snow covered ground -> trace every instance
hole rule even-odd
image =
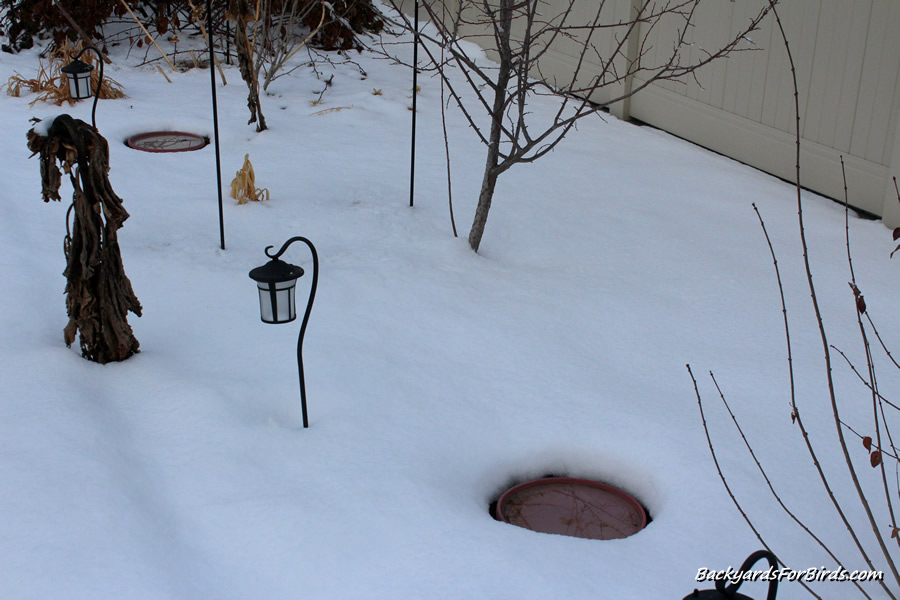
[[[276,81],[262,103],[270,130],[258,133],[247,123],[246,88],[234,66],[218,91],[227,250],[220,250],[213,148],[177,154],[138,153],[121,143],[132,134],[164,128],[212,135],[208,70],[161,74],[120,47],[106,73],[124,86],[127,99],[99,101],[96,125],[110,143],[111,182],[132,216],[119,234],[125,269],[144,308],[143,318],[130,317],[142,352],[121,364],[96,365],[62,343],[65,314],[62,242],[68,203],[41,203],[38,163],[25,146],[29,120],[65,113],[90,121],[90,102],[62,109],[2,94],[2,175],[0,343],[0,587],[4,598],[260,599],[573,599],[681,598],[697,587],[697,569],[735,567],[760,545],[730,501],[711,460],[686,362],[698,377],[715,446],[732,489],[779,557],[794,569],[837,566],[776,507],[707,377],[712,369],[782,498],[832,547],[849,569],[867,569],[823,492],[791,418],[781,308],[770,253],[751,203],[758,204],[775,246],[787,293],[799,404],[823,463],[871,555],[878,556],[837,447],[826,394],[823,355],[802,269],[793,186],[653,129],[604,118],[586,120],[553,155],[502,176],[479,255],[465,241],[481,179],[483,150],[457,110],[448,111],[457,238],[450,231],[438,80],[422,76],[415,208],[408,207],[410,70],[368,53],[313,70],[305,66]],[[620,486],[636,496],[653,516],[649,527],[631,538],[602,542],[536,533],[492,520],[487,507],[509,484],[548,473],[594,478]],[[299,325],[262,325],[250,269],[267,261],[262,250],[298,234],[314,241],[321,261],[318,293],[303,348],[311,428],[301,427],[295,347]],[[842,207],[806,193],[804,211],[816,284],[831,342],[864,368],[848,275]],[[849,215],[856,278],[886,340],[900,340],[894,304],[900,273],[887,227]],[[834,363],[844,421],[871,436],[871,397],[845,363]],[[239,206],[226,194],[247,153],[271,200]],[[872,492],[879,527],[890,532],[890,522],[863,444],[847,433],[863,482]],[[37,52],[0,55],[0,78],[37,73]],[[827,599],[856,595],[850,583],[824,582],[815,587]],[[896,370],[882,365],[880,387],[889,399],[899,383]],[[311,270],[307,249],[294,244],[284,258]],[[779,598],[806,597],[798,583],[782,583]],[[766,587],[756,581],[740,591],[762,599]],[[542,98],[534,111],[552,111],[553,99]],[[312,105],[333,73],[322,104]],[[410,43],[393,47],[408,58]]]

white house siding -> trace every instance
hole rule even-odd
[[[900,226],[900,207],[891,177],[900,174],[900,136],[896,135],[900,118],[900,0],[782,0],[779,9],[795,62],[800,97],[802,185],[838,200],[845,196],[839,161],[843,155],[851,205],[882,217],[889,226]],[[629,100],[609,107],[618,116],[643,121],[783,178],[794,180],[795,153],[793,88],[787,54],[774,20],[770,16],[751,38],[757,50],[739,53],[701,69],[697,81],[652,83]],[[708,0],[701,3],[689,39],[688,58],[701,56],[702,48],[714,48],[732,35],[765,5],[766,0]],[[553,48],[542,65],[544,77],[565,79],[575,64],[576,43],[564,40]],[[650,49],[643,59],[653,64],[673,52],[675,28],[662,26],[653,29]],[[607,0],[607,22],[623,21],[639,0]],[[598,48],[611,50],[616,41],[609,29],[598,40]],[[596,0],[579,1],[578,12],[587,20]],[[622,89],[608,89],[591,99],[604,104]],[[414,0],[405,0],[404,10],[412,12]],[[566,0],[547,0],[549,5],[562,4]],[[644,82],[638,77],[630,85],[639,86]],[[446,0],[448,8],[458,0]]]

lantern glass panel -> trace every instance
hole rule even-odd
[[[68,80],[69,78],[70,94],[73,99],[83,99],[90,98],[93,94],[91,87],[90,71],[83,73],[79,73],[69,74]]]
[[[292,321],[296,318],[295,297],[296,279],[287,281],[270,283],[258,282],[261,320],[267,323],[286,323]]]

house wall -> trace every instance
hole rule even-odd
[[[900,175],[900,34],[900,2],[893,0],[785,0],[779,8],[794,60],[798,83],[801,121],[801,184],[834,199],[845,197],[839,160],[844,159],[850,204],[884,218],[889,227],[900,226],[900,208],[891,175]],[[770,16],[751,37],[755,49],[715,62],[699,71],[696,80],[652,83],[629,99],[610,106],[611,112],[623,118],[635,118],[780,177],[794,180],[796,151],[793,88],[790,64],[774,19]],[[701,3],[689,39],[688,59],[700,57],[703,48],[713,48],[733,35],[766,5],[766,0],[717,1]],[[543,76],[563,78],[572,73],[577,60],[578,41],[560,40],[551,48],[541,66]],[[641,61],[663,61],[674,47],[675,29],[664,22],[651,30]],[[607,0],[605,23],[625,21],[641,0]],[[638,86],[646,82],[639,77],[620,86],[602,89],[593,100],[604,104],[628,86]],[[617,41],[614,30],[603,30],[594,41],[600,51],[611,55]],[[575,16],[586,21],[597,0],[580,0]],[[412,14],[415,0],[401,0],[404,10]],[[638,55],[637,43],[628,48],[630,61]],[[566,0],[547,0],[549,11]],[[447,0],[443,2],[450,10],[459,0]],[[601,69],[599,60],[593,61],[592,69]]]

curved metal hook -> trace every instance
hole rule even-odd
[[[316,253],[314,248],[309,240],[301,236],[295,236],[286,241],[278,252],[274,254],[270,254],[269,250],[275,246],[266,246],[265,255],[272,259],[277,259],[285,252],[290,245],[297,241],[301,241],[307,244],[310,248],[315,258]]]
[[[764,558],[768,561],[769,565],[774,569],[778,569],[778,559],[773,553],[767,550],[758,550],[749,556],[740,567],[739,572],[747,572],[755,563]],[[742,582],[740,581],[726,585],[726,580],[721,579],[716,582],[716,590],[729,598],[733,598]],[[777,577],[770,580],[767,596],[767,600],[775,600],[777,589]]]
[[[66,226],[66,235],[64,239],[64,256],[68,258],[71,245],[71,229],[69,224],[71,215],[75,205],[74,200],[73,200],[66,212],[65,222]]]

